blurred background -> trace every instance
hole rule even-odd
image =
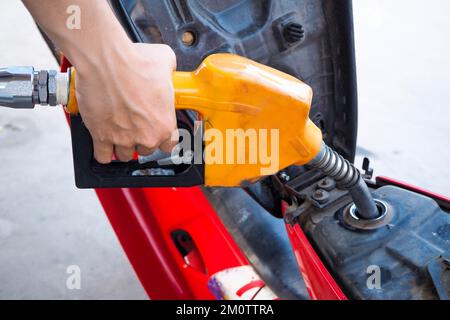
[[[74,185],[69,131],[61,110],[47,110],[42,108],[32,111],[0,110],[0,299],[145,299],[146,296],[121,248],[93,191],[77,190]],[[359,130],[357,163],[359,167],[363,157],[368,155],[377,175],[387,175],[450,197],[449,168],[450,107],[450,22],[448,15],[450,4],[449,0],[431,0],[427,2],[416,0],[355,0],[354,5],[355,33],[359,94]],[[39,69],[58,67],[28,13],[19,0],[9,1],[1,0],[0,5],[0,66],[31,65]],[[81,266],[82,290],[66,290],[66,268],[71,265]]]

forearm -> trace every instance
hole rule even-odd
[[[88,69],[93,66],[101,64],[108,64],[108,61],[117,61],[117,57],[121,56],[126,60],[127,50],[131,46],[131,42],[115,16],[106,0],[22,0],[36,21],[44,30],[56,45],[78,69]],[[74,5],[80,7],[80,28],[69,28],[68,23],[71,14],[67,12],[69,7]]]
[[[172,74],[176,66],[176,58],[173,50],[162,44],[133,44],[114,15],[107,0],[22,0],[36,21],[77,69],[76,92],[80,112],[84,123],[91,133],[94,147],[94,156],[100,163],[109,163],[114,153],[119,160],[130,161],[136,152],[142,155],[148,155],[158,148],[169,153],[179,140],[172,138],[176,128]],[[70,6],[80,7],[80,28],[71,28],[71,15],[67,11]]]

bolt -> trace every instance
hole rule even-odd
[[[181,39],[184,45],[185,44],[187,46],[192,46],[195,42],[196,38],[194,33],[191,31],[185,31],[182,35]]]
[[[322,189],[317,189],[313,194],[312,198],[319,203],[322,204],[326,203],[328,200],[330,195],[329,192],[326,191]]]
[[[289,182],[290,180],[290,176],[285,172],[283,171],[278,174],[279,179],[283,181],[284,182]]]
[[[330,191],[334,189],[336,185],[335,181],[332,179],[327,177],[320,181],[317,186],[318,189],[323,189],[327,191]]]

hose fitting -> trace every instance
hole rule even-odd
[[[340,188],[348,190],[358,211],[359,216],[363,219],[368,220],[372,220],[378,218],[380,214],[375,202],[370,192],[368,187],[357,168],[347,160],[329,147],[324,143],[322,143],[321,149],[318,154],[308,165],[320,170],[328,176],[334,179]]]
[[[31,67],[9,67],[7,68],[0,68],[0,106],[18,109],[33,109],[36,105],[49,106],[66,105],[68,101],[70,80],[70,73],[61,73],[54,70],[42,70],[38,71]]]

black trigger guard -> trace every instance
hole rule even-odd
[[[202,158],[201,164],[195,164],[193,158],[190,164],[185,164],[165,166],[159,166],[154,162],[142,164],[135,160],[126,163],[118,161],[114,161],[106,165],[98,163],[94,158],[92,137],[79,115],[70,115],[75,181],[76,185],[79,189],[116,188],[136,188],[171,187],[189,187],[203,185],[205,181],[205,166]],[[203,135],[202,129],[195,130],[193,122],[188,116],[181,113],[177,113],[178,123],[178,128],[187,130],[191,133],[192,150],[195,150],[194,145],[195,141],[198,141],[194,135]],[[133,172],[147,169],[158,169],[173,170],[174,175],[159,175],[147,176],[133,175]]]

